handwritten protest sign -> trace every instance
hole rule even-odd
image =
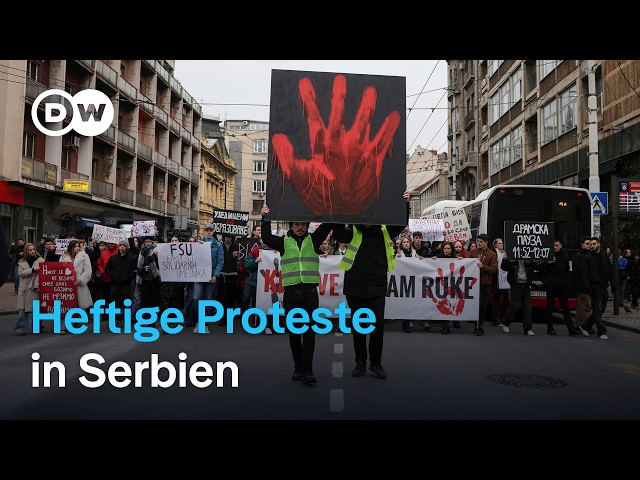
[[[504,221],[504,235],[505,249],[509,257],[513,259],[524,259],[545,260],[550,259],[553,254],[554,230],[554,222],[523,222]]]
[[[444,240],[444,233],[445,229],[443,219],[409,219],[409,229],[412,233],[417,232],[422,232],[424,241],[440,241]]]
[[[246,237],[248,234],[248,228],[247,223],[249,219],[249,213],[245,212],[226,210],[216,210],[214,213],[213,223],[214,227],[214,233],[219,234],[227,234],[229,235]]]
[[[118,244],[120,240],[128,240],[127,232],[123,229],[119,229],[105,226],[101,225],[93,225],[93,236],[97,242],[103,241],[109,243]]]
[[[156,246],[158,260],[159,270],[161,281],[176,282],[208,282],[211,278],[212,263],[211,258],[211,248],[210,243],[186,242],[179,242],[175,243],[161,243]]]
[[[147,220],[145,221],[133,221],[133,226],[131,230],[132,235],[135,236],[145,237],[146,236],[155,236],[157,232],[157,229],[155,224],[155,220]]]
[[[40,312],[51,313],[54,311],[54,301],[58,299],[61,303],[61,316],[64,316],[69,309],[77,307],[77,289],[75,283],[76,277],[72,262],[43,262],[40,266],[39,277],[40,287]]]
[[[56,249],[55,253],[58,255],[62,255],[66,253],[67,251],[68,245],[71,240],[72,239],[66,239],[56,238]]]

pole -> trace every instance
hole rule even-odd
[[[599,164],[598,153],[597,107],[597,98],[595,78],[595,70],[596,64],[595,60],[587,60],[588,73],[588,100],[587,104],[588,116],[588,147],[589,169],[590,174],[589,179],[589,192],[600,192]]]
[[[613,261],[611,277],[611,283],[613,303],[613,311],[614,315],[619,315],[618,272],[617,257],[619,248],[618,245],[618,219],[619,201],[617,184],[618,182],[617,175],[614,170],[611,175],[611,188],[612,224],[612,241]]]
[[[456,169],[457,157],[456,153],[457,139],[457,135],[456,135],[458,124],[457,113],[455,105],[456,94],[457,76],[456,77],[456,83],[451,86],[453,94],[452,101],[452,118],[453,126],[452,130],[453,136],[452,152],[451,156],[452,178],[452,187],[450,197],[451,200],[457,200],[456,181]]]

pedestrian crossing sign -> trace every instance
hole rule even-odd
[[[604,215],[608,214],[608,192],[591,192],[591,203],[594,216],[595,215]]]

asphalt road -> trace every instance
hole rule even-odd
[[[449,420],[640,420],[640,334],[610,327],[608,340],[569,337],[561,325],[556,325],[558,336],[547,336],[545,324],[534,324],[535,337],[523,336],[520,324],[513,323],[509,334],[504,334],[499,327],[485,326],[486,336],[474,337],[469,322],[445,337],[436,324],[429,333],[418,328],[406,335],[397,321],[386,325],[383,365],[389,376],[383,381],[369,374],[358,378],[350,376],[355,363],[351,334],[332,333],[316,336],[314,368],[318,384],[309,386],[290,380],[293,368],[287,335],[251,335],[241,331],[228,335],[223,327],[211,327],[212,335],[196,335],[189,329],[175,335],[162,335],[156,342],[142,343],[127,335],[108,333],[60,336],[49,333],[17,337],[11,332],[17,316],[8,315],[1,318],[0,351],[0,419],[64,420]],[[141,374],[142,387],[117,388],[108,383],[92,389],[79,382],[82,375],[93,382],[97,377],[80,368],[80,358],[92,352],[104,356],[104,365],[92,364],[106,373],[113,362],[123,361],[133,368],[136,362],[150,361],[154,352],[159,359],[178,366],[180,352],[186,353],[186,372],[196,362],[208,362],[214,371],[212,386],[200,389],[192,384],[187,374],[186,387],[153,388],[148,370]],[[44,387],[43,362],[61,361],[65,368],[65,388],[60,388],[55,374],[50,387]],[[215,376],[216,362],[234,362],[237,366],[237,387],[233,387],[231,371]],[[32,386],[32,354],[39,353],[40,387]],[[160,380],[168,380],[167,371],[161,369]]]

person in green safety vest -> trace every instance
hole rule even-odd
[[[279,263],[281,271],[280,278],[284,289],[283,304],[285,315],[294,308],[300,308],[308,312],[309,318],[319,306],[318,284],[320,279],[319,270],[319,255],[324,253],[320,248],[322,243],[332,230],[343,230],[345,226],[329,223],[321,223],[311,235],[308,230],[309,222],[289,222],[290,229],[284,237],[273,235],[271,229],[271,222],[264,217],[269,213],[269,207],[265,204],[261,209],[262,217],[261,227],[262,240],[267,246],[279,252],[281,257]],[[288,331],[290,347],[294,363],[294,372],[291,379],[306,384],[317,384],[313,371],[313,358],[315,346],[315,332],[309,327],[304,334],[295,334]]]
[[[352,330],[356,364],[351,376],[359,377],[365,374],[367,358],[369,358],[369,369],[378,379],[384,379],[388,376],[381,364],[384,332],[384,313],[388,279],[387,272],[395,268],[395,255],[392,239],[402,233],[408,223],[409,203],[404,217],[398,221],[399,225],[381,225],[357,224],[334,233],[335,241],[348,243],[347,251],[337,268],[345,270],[343,289],[349,308],[353,312],[361,308],[369,308],[375,315],[375,327],[369,338],[369,346],[367,350],[367,335]],[[409,192],[405,191],[403,196],[408,203]]]

